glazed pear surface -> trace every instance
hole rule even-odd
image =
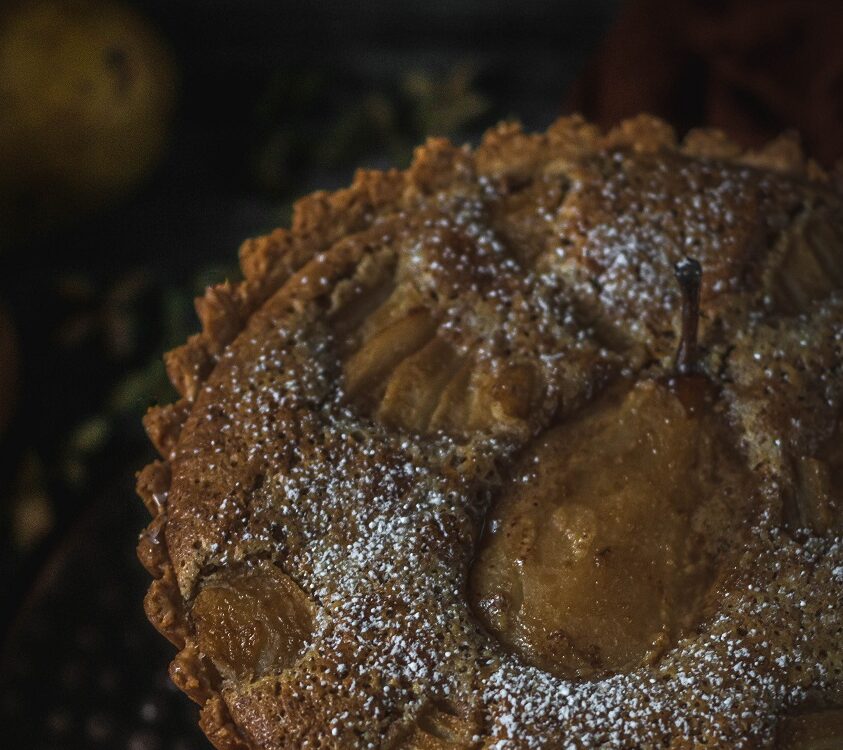
[[[604,398],[577,418],[548,431],[517,460],[511,479],[486,521],[485,540],[472,571],[472,601],[482,621],[508,645],[539,666],[564,676],[581,678],[654,661],[678,635],[693,627],[714,570],[714,559],[745,516],[752,499],[753,480],[716,417],[708,413],[705,403],[692,413],[667,386],[646,380],[625,393]]]

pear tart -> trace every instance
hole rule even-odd
[[[145,428],[163,457],[140,472],[137,486],[154,519],[140,540],[139,556],[154,578],[144,605],[152,623],[179,648],[170,670],[173,681],[201,706],[201,727],[219,750],[298,748],[827,748],[843,746],[843,201],[829,179],[785,137],[756,152],[744,152],[719,132],[695,131],[680,143],[666,124],[644,115],[605,133],[577,118],[561,119],[540,135],[506,124],[489,131],[475,151],[430,139],[405,172],[359,172],[349,190],[311,195],[297,203],[291,228],[246,242],[241,249],[243,282],[212,287],[196,304],[203,330],[165,358],[180,401],[149,410]],[[691,368],[675,368],[684,310],[673,266],[689,256],[702,266],[697,356]]]

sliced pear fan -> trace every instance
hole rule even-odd
[[[376,416],[386,424],[392,424],[420,432],[426,431],[444,390],[452,378],[461,368],[462,361],[453,346],[441,338],[436,336],[419,350],[399,364],[391,375]]]
[[[360,332],[364,342],[380,331],[384,329],[391,323],[395,322],[420,308],[424,308],[425,304],[420,294],[412,285],[403,284],[395,287],[391,295],[384,298],[382,304],[375,308],[365,321],[361,323]]]
[[[429,426],[431,430],[441,430],[452,433],[459,433],[466,429],[469,423],[470,402],[467,396],[474,372],[474,363],[467,359],[453,375],[442,391],[437,405],[431,417]]]
[[[359,408],[387,425],[423,433],[441,431],[454,435],[464,435],[475,431],[516,432],[525,428],[544,385],[534,364],[481,359],[470,345],[466,353],[448,334],[438,331],[440,320],[418,288],[410,280],[396,283],[394,258],[373,259],[364,269],[365,260],[353,277],[338,284],[331,299],[330,316],[343,366],[346,396]]]
[[[344,368],[346,392],[350,398],[355,399],[361,396],[368,401],[380,394],[390,373],[396,368],[399,363],[419,349],[433,337],[436,329],[436,323],[427,309],[421,308],[412,311],[406,316],[391,323],[367,340],[346,362]]]
[[[358,286],[351,291],[337,290],[344,291],[340,299],[336,301],[330,314],[335,335],[345,344],[349,343],[345,339],[353,340],[359,337],[359,329],[375,310],[379,308],[390,296],[395,288],[387,282],[373,288]],[[352,286],[353,281],[343,282]]]

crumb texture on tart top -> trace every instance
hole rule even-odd
[[[407,172],[359,172],[348,190],[310,195],[296,205],[292,227],[243,243],[243,282],[214,287],[196,303],[203,330],[165,358],[180,401],[149,411],[144,423],[162,458],[139,473],[138,490],[153,516],[138,552],[154,579],[145,602],[150,620],[180,649],[170,669],[175,683],[202,706],[201,726],[219,750],[300,748],[604,748],[795,747],[800,737],[837,737],[843,683],[843,198],[787,137],[757,152],[743,152],[717,131],[695,131],[679,143],[665,123],[642,115],[605,134],[577,117],[563,118],[539,135],[507,123],[490,130],[474,151],[435,138],[419,149]],[[680,331],[679,297],[672,266],[688,255],[704,265],[699,365],[711,388],[701,407],[690,413],[669,382]]]

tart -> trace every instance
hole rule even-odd
[[[843,200],[828,177],[786,136],[757,151],[743,151],[720,132],[699,130],[679,142],[667,124],[643,115],[605,133],[576,117],[563,118],[539,135],[502,123],[473,150],[430,139],[406,171],[358,172],[350,189],[311,195],[297,203],[291,228],[245,242],[240,252],[244,281],[215,286],[196,302],[203,329],[165,359],[180,401],[149,410],[144,423],[162,458],[139,472],[138,489],[154,518],[140,539],[139,556],[154,578],[144,604],[151,622],[180,649],[171,666],[172,681],[202,706],[200,725],[219,750],[302,748],[796,748],[843,747]],[[701,269],[694,359],[677,363],[677,351],[690,342],[689,314],[674,268],[690,256]]]

